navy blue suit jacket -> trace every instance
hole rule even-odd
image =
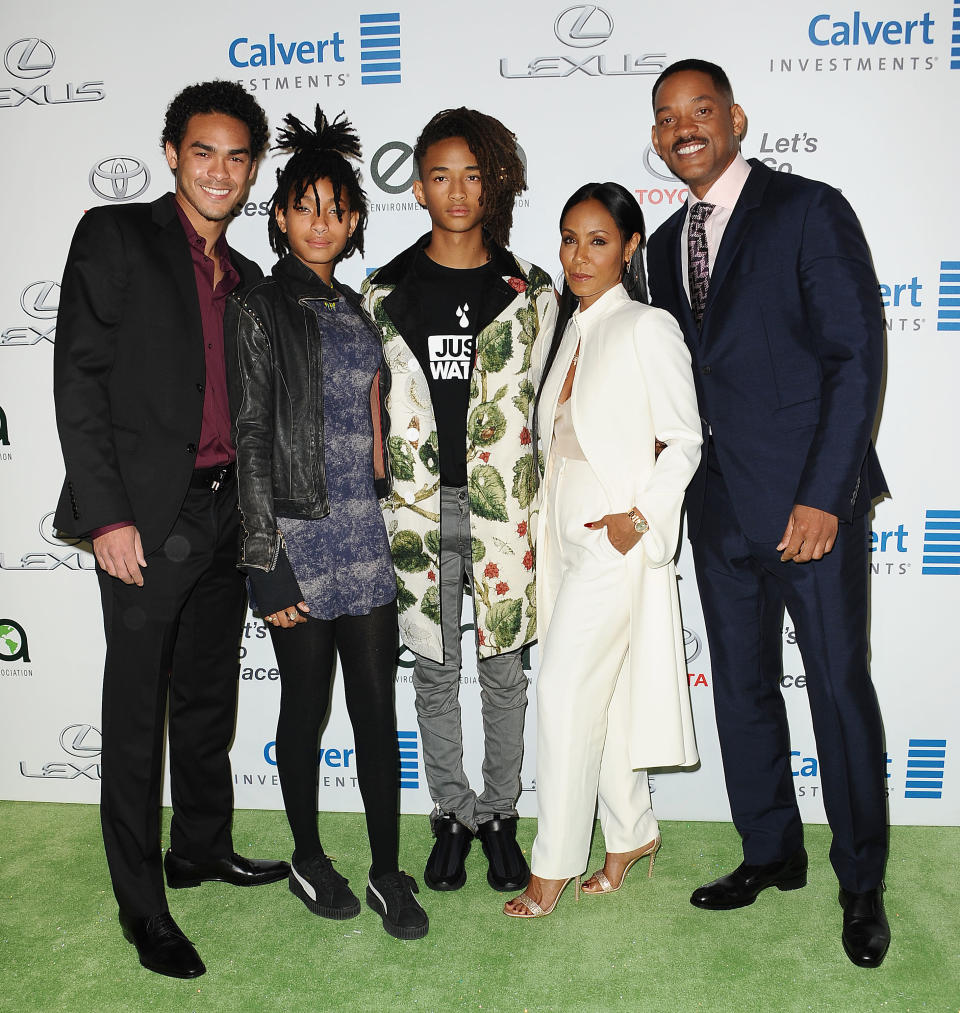
[[[712,430],[714,448],[743,534],[755,541],[779,540],[795,503],[823,509],[847,521],[870,510],[871,500],[887,490],[870,437],[880,396],[884,339],[881,299],[867,244],[852,208],[836,188],[792,174],[775,172],[753,159],[752,168],[711,265],[711,279],[702,327],[698,333],[683,284],[681,234],[687,206],[681,208],[651,236],[647,250],[652,303],[671,312],[680,324],[692,356],[701,416]],[[689,535],[695,538],[702,517],[706,453],[686,498]]]

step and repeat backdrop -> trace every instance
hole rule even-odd
[[[960,824],[957,604],[960,600],[960,488],[955,441],[960,360],[960,220],[951,193],[960,147],[950,121],[960,84],[960,10],[947,0],[799,0],[761,18],[755,4],[737,0],[681,12],[667,4],[618,0],[571,6],[565,0],[489,1],[472,8],[442,7],[426,1],[320,4],[236,0],[227,10],[171,0],[160,8],[50,0],[5,9],[0,16],[0,137],[4,154],[0,267],[0,798],[97,802],[100,772],[99,693],[104,644],[90,545],[58,538],[50,523],[63,475],[51,392],[60,278],[74,226],[90,206],[156,198],[172,184],[158,141],[166,103],[188,83],[216,77],[236,80],[260,99],[274,127],[289,110],[309,121],[316,102],[332,115],[346,109],[364,142],[363,174],[371,205],[366,258],[342,264],[341,278],[353,285],[430,227],[411,194],[412,144],[437,109],[466,104],[498,116],[518,135],[530,187],[517,202],[512,247],[559,278],[557,216],[566,197],[587,180],[617,180],[636,192],[651,231],[684,202],[686,191],[650,149],[650,88],[658,72],[673,60],[696,55],[724,65],[750,121],[743,151],[776,169],[827,180],[848,195],[870,240],[886,314],[886,380],[876,444],[894,495],[874,511],[870,549],[873,673],[885,719],[890,819],[895,824]],[[702,762],[698,771],[655,774],[655,803],[664,819],[729,818],[713,719],[711,668],[689,551],[685,545],[679,563],[690,684]],[[241,688],[233,762],[238,807],[282,808],[273,744],[280,686],[269,637],[262,623],[250,614],[240,646]],[[817,753],[806,700],[805,677],[790,618],[785,616],[782,688],[789,709],[796,790],[805,819],[824,821]],[[360,809],[352,734],[339,684],[319,757],[321,810]],[[423,813],[431,808],[421,763],[409,650],[399,655],[396,696],[404,764],[402,810]],[[269,156],[227,235],[233,245],[269,270],[266,211],[278,163]],[[461,691],[467,769],[478,784],[482,740],[470,607],[463,613],[464,657]],[[536,647],[525,658],[531,688],[520,813],[535,815]]]

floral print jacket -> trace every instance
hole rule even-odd
[[[535,340],[550,340],[556,309],[552,281],[545,271],[496,246],[491,251],[501,279],[484,295],[470,393],[465,439],[473,556],[473,587],[478,658],[520,649],[536,639],[536,607],[532,516],[537,504],[530,422],[535,390],[531,367]],[[380,330],[393,381],[386,403],[390,418],[389,452],[394,491],[382,503],[397,576],[401,634],[406,645],[416,653],[441,663],[444,656],[440,620],[440,487],[436,424],[427,381],[416,357],[404,340],[414,313],[405,284],[417,252],[429,243],[429,234],[365,280],[361,292],[365,307]]]

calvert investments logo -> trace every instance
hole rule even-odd
[[[0,347],[9,346],[35,345],[44,341],[54,344],[60,291],[59,284],[51,280],[30,282],[21,292],[20,301],[21,308],[35,322],[26,325],[6,327],[0,335]]]
[[[62,751],[73,759],[49,761],[38,768],[30,766],[29,761],[20,761],[19,767],[21,776],[29,778],[72,780],[82,777],[94,781],[101,780],[101,764],[99,759],[102,745],[100,730],[91,724],[78,723],[66,727],[60,732],[59,741]]]
[[[938,799],[942,798],[947,739],[909,739],[904,798],[909,799]]]
[[[88,179],[89,184],[94,193],[108,201],[121,202],[137,198],[146,191],[150,183],[150,176],[148,168],[140,159],[130,156],[111,156],[100,161],[91,168]]]
[[[536,56],[528,59],[526,64],[512,62],[510,57],[501,57],[499,67],[500,76],[509,79],[564,78],[579,73],[592,77],[615,77],[658,74],[667,63],[666,52],[646,52],[636,55],[636,50],[625,52],[619,46],[614,54],[607,52],[593,52],[597,47],[612,40],[615,30],[615,23],[609,11],[597,5],[585,4],[566,7],[554,18],[553,31],[555,39],[568,49],[556,55]]]
[[[925,323],[925,317],[916,312],[922,309],[923,303],[922,293],[924,287],[916,274],[906,280],[880,284],[881,303],[884,309],[884,324],[887,332],[919,331]]]
[[[960,510],[952,509],[927,509],[925,520],[922,574],[955,576],[960,575]]]
[[[941,261],[940,268],[937,331],[960,331],[960,261]],[[956,39],[960,40],[960,22],[958,22]],[[960,47],[958,49],[958,64],[960,64]],[[960,6],[956,9],[960,12]]]
[[[258,75],[238,80],[240,84],[252,92],[265,91],[282,91],[339,87],[346,85],[350,73],[344,68],[348,58],[343,54],[347,43],[339,28],[329,33],[325,30],[326,37],[318,38],[316,33],[310,38],[291,39],[272,32],[254,37],[243,35],[236,37],[228,44],[227,58],[231,66]],[[281,73],[288,70],[293,73]]]
[[[819,12],[813,15],[807,24],[804,51],[798,55],[770,57],[768,63],[769,73],[896,73],[933,70],[940,60],[934,29],[937,24],[930,11],[912,11],[895,18],[881,18],[868,11],[855,9],[838,12]],[[959,54],[950,50],[950,66],[954,67],[953,59]]]
[[[400,84],[401,79],[400,13],[360,14],[361,85]]]
[[[3,62],[6,72],[22,83],[8,87],[0,87],[0,108],[15,108],[25,105],[42,106],[97,101],[104,99],[104,81],[86,81],[79,83],[52,83],[40,80],[50,74],[56,64],[56,55],[53,47],[48,41],[35,37],[24,37],[11,42],[4,50]]]

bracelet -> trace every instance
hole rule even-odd
[[[633,524],[635,530],[640,536],[649,530],[649,525],[647,521],[639,512],[636,507],[631,507],[627,514]]]

